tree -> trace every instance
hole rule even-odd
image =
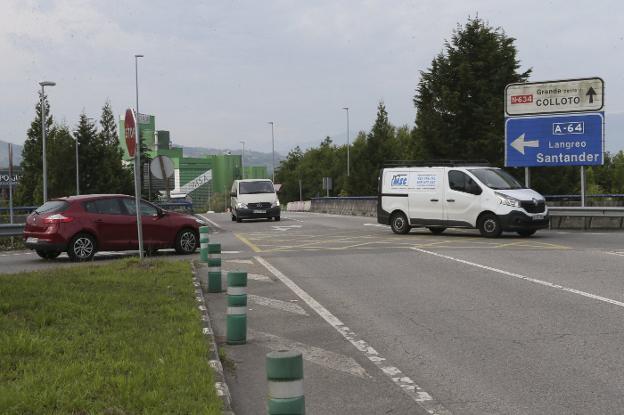
[[[458,26],[449,41],[445,42],[444,51],[434,58],[428,71],[421,72],[421,77],[414,100],[417,111],[415,137],[417,146],[421,146],[425,157],[453,159],[485,159],[498,165],[502,164],[504,155],[503,149],[504,141],[503,92],[506,84],[527,81],[532,70],[518,73],[519,64],[513,38],[507,36],[502,29],[491,27],[478,18],[468,20],[465,26]]]
[[[98,138],[97,128],[94,122],[83,112],[80,116],[78,125],[74,135],[75,140],[77,140],[79,147],[79,171],[80,191],[82,194],[101,193],[106,193],[101,191],[99,182],[101,175],[111,174],[112,172],[103,171],[101,163],[102,159],[103,147]]]
[[[107,173],[100,176],[100,182],[98,187],[107,193],[116,193],[133,194],[133,179],[131,166],[125,168],[122,161],[123,153],[119,144],[119,138],[117,132],[117,126],[110,102],[108,99],[103,107],[100,122],[101,129],[98,135],[99,143],[102,149],[102,170]]]

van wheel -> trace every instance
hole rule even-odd
[[[411,229],[408,223],[406,216],[403,213],[399,212],[392,215],[391,220],[391,227],[393,232],[397,234],[405,234],[409,233],[410,229]]]
[[[523,230],[516,232],[522,237],[529,237],[536,233],[536,230]]]
[[[90,235],[86,233],[82,233],[77,235],[70,241],[69,246],[67,251],[68,255],[72,261],[77,262],[87,261],[92,259],[96,251],[96,243],[94,238]]]
[[[231,215],[231,219],[232,221],[236,221],[236,217],[233,215]]]
[[[280,216],[277,216],[273,219],[275,219],[275,221],[280,221]]]
[[[446,228],[444,227],[428,227],[429,231],[433,234],[435,235],[439,235],[439,234],[443,233]]]
[[[478,226],[480,232],[482,236],[489,238],[495,238],[501,235],[502,230],[499,219],[493,214],[488,213],[483,215],[480,219]]]

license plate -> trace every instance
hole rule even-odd
[[[38,243],[38,238],[30,237],[28,237],[26,241],[26,243]]]
[[[264,210],[253,210],[253,213],[256,214],[264,214],[267,212]]]
[[[534,220],[543,220],[545,217],[545,215],[535,215],[531,218]]]

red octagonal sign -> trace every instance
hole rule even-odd
[[[135,118],[134,113],[131,109],[127,109],[125,115],[125,120],[124,124],[125,128],[125,139],[127,147],[128,152],[131,157],[135,157],[136,147],[136,122]]]

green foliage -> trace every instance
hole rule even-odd
[[[445,50],[434,59],[428,71],[421,72],[421,78],[414,101],[417,111],[415,137],[417,145],[421,146],[425,157],[435,159],[485,159],[496,165],[502,165],[504,140],[503,93],[505,86],[510,83],[527,81],[531,70],[518,74],[519,63],[513,38],[506,36],[502,29],[489,27],[483,20],[470,18],[464,27],[458,26],[450,40],[445,43]]]

